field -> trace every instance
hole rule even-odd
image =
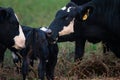
[[[77,61],[79,62],[74,63],[74,42],[66,42],[62,43],[59,43],[59,49],[58,62],[56,66],[55,75],[55,79],[58,80],[120,80],[120,60],[115,57],[111,52],[106,53],[108,54],[103,54],[102,52],[102,48],[101,43],[97,44],[93,44],[87,43],[86,45],[85,54],[82,61]],[[12,7],[18,16],[20,23],[20,24],[38,28],[38,27],[47,26],[51,23],[54,18],[56,12],[66,4],[70,0],[0,0],[0,6],[3,7]],[[21,80],[21,75],[17,73],[16,73],[15,69],[15,65],[14,65],[12,60],[11,53],[8,49],[5,54],[4,64],[4,68],[0,70],[0,80]],[[36,79],[32,77],[36,76],[32,73],[30,73],[28,77],[29,79],[30,80],[36,80]],[[36,72],[37,74],[37,69]],[[35,68],[36,70],[36,67]]]

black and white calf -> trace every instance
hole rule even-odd
[[[29,65],[33,65],[33,61],[36,59],[39,61],[38,66],[38,75],[39,79],[44,80],[44,78],[46,70],[46,64],[47,62],[45,61],[48,61],[49,50],[48,47],[48,42],[46,38],[46,34],[42,31],[37,28],[32,28],[24,26],[23,27],[23,31],[25,35],[26,39],[26,48],[22,49],[19,53],[21,54],[23,58],[22,59],[23,63],[22,61],[22,70],[23,80],[25,80],[28,73],[29,67]],[[31,62],[32,59],[32,64]]]

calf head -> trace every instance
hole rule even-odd
[[[0,7],[0,29],[1,27],[0,31],[0,35],[1,39],[0,37],[0,43],[1,43],[9,48],[14,47],[12,48],[19,49],[26,47],[25,46],[25,37],[22,29],[18,21],[18,19],[12,8],[6,8]]]
[[[69,25],[71,26],[69,27],[73,29],[72,26],[73,28],[73,23],[70,21],[73,21],[76,14],[76,10],[75,12],[76,8],[75,10],[76,5],[73,3],[71,2],[69,3],[64,7],[61,9],[57,11],[55,18],[50,25],[49,28],[51,30],[51,34],[49,34],[49,39],[50,37],[51,41],[56,41],[56,40],[59,35],[59,32],[61,35],[61,32],[63,36],[64,35],[63,32],[67,32],[68,31],[64,31],[62,32],[63,29],[67,29],[70,30],[69,33],[70,33],[71,30],[72,32],[74,31],[69,29],[69,28],[66,27]]]

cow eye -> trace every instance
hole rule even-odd
[[[70,18],[66,17],[65,20],[68,20]]]

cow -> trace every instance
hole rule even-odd
[[[64,6],[61,10],[57,10],[59,11],[57,12],[55,18],[51,24],[50,23],[49,30],[50,28],[52,32],[50,38],[52,43],[53,42],[54,42],[58,40],[58,42],[73,41],[75,41],[75,60],[77,60],[77,59],[82,57],[84,52],[84,47],[83,45],[85,44],[81,44],[80,45],[81,41],[79,43],[79,36],[76,34],[79,34],[75,32],[73,27],[74,24],[76,24],[74,20],[76,13],[75,7],[77,6],[77,5],[71,2],[72,3],[67,4],[65,8]],[[67,33],[68,30],[66,31],[64,31],[65,28],[67,28],[67,26],[73,26],[71,27],[70,28],[70,29],[68,28],[69,30],[69,33],[68,32]],[[71,30],[72,32],[71,34],[70,30],[71,28],[72,29],[74,30]],[[65,32],[69,35],[65,35],[67,34],[65,33],[62,33]],[[70,11],[71,9],[71,13]]]
[[[50,23],[49,29],[53,30],[52,31],[51,35],[52,39],[56,41],[57,37],[59,41],[58,35],[59,37],[59,32],[67,25],[69,25],[70,21],[72,21],[74,18],[74,33],[70,33],[72,34],[68,36],[72,36],[71,35],[74,37],[68,37],[72,40],[76,40],[76,46],[78,46],[78,49],[76,50],[75,57],[76,59],[83,56],[85,43],[87,39],[89,42],[96,43],[97,43],[101,41],[106,44],[106,46],[110,48],[110,50],[114,52],[117,57],[119,57],[119,53],[118,55],[119,49],[117,48],[119,48],[117,43],[119,42],[119,37],[116,37],[119,35],[114,35],[118,33],[115,32],[114,34],[113,31],[112,28],[108,26],[109,21],[112,21],[111,19],[109,20],[107,14],[103,13],[104,11],[103,7],[104,9],[104,6],[102,4],[109,4],[109,0],[108,2],[106,1],[102,3],[102,0],[101,3],[102,7],[101,10],[102,11],[100,14],[100,8],[101,6],[99,5],[99,9],[97,5],[97,11],[95,5],[93,5],[92,1],[91,1],[87,3],[78,7],[76,7],[76,5],[72,3],[70,3],[63,9],[58,11],[55,18],[51,24]],[[117,1],[113,1],[114,2],[114,6],[113,6],[115,9],[111,11],[111,7],[107,9],[109,13],[109,19],[112,15],[110,14],[115,13],[116,15],[115,17],[119,16],[118,15],[119,10],[117,10],[118,3],[115,6],[116,2],[119,2],[119,1],[115,0]],[[114,25],[116,22],[116,26],[118,26],[118,21],[120,20],[116,20],[119,18],[117,18],[112,25]],[[93,0],[94,3],[96,3],[96,1],[98,1],[98,5],[100,1],[98,0]],[[87,18],[84,19],[83,17],[86,16],[87,13]],[[102,18],[104,16],[105,19],[103,21]],[[95,10],[96,14],[93,14]],[[107,24],[108,27],[104,26]],[[74,7],[72,6],[71,8],[71,5],[74,5]],[[100,15],[104,15],[102,16],[98,16]],[[106,18],[106,22],[104,21]],[[67,6],[70,5],[69,7]],[[63,22],[61,21],[64,20]],[[101,21],[100,23],[98,22]],[[100,25],[97,24],[99,23]],[[110,2],[112,3],[112,1]],[[110,5],[112,6],[112,4]],[[99,13],[99,15],[97,14]],[[94,18],[94,22],[93,20]],[[108,23],[107,21],[108,19]],[[79,28],[78,26],[79,24]],[[114,45],[114,49],[113,47]],[[86,6],[87,5],[89,6]]]
[[[26,45],[24,46],[27,46],[23,49],[19,51],[16,51],[12,52],[13,60],[13,61],[17,66],[19,61],[21,64],[22,62],[22,69],[21,69],[23,77],[23,80],[25,80],[29,70],[29,67],[33,67],[34,63],[34,60],[38,59],[39,63],[38,67],[38,71],[39,79],[44,80],[45,72],[46,74],[46,76],[48,80],[54,80],[54,72],[55,66],[57,62],[56,60],[58,52],[58,45],[56,44],[51,44],[48,42],[44,26],[43,28],[32,28],[27,26],[23,26],[22,24],[22,28],[25,35],[26,41]],[[7,49],[7,47],[3,45],[0,45],[0,52],[1,54],[0,59],[0,63],[2,63],[3,62],[5,50]],[[16,67],[18,68],[17,71],[20,67],[20,66]]]
[[[9,49],[13,50],[17,49],[15,50],[19,50],[25,47],[25,38],[22,28],[19,23],[19,21],[16,14],[15,14],[13,9],[9,7],[9,8],[0,7],[0,29],[1,27],[0,32],[0,38],[1,36],[0,40],[0,44],[2,44],[8,47]]]

